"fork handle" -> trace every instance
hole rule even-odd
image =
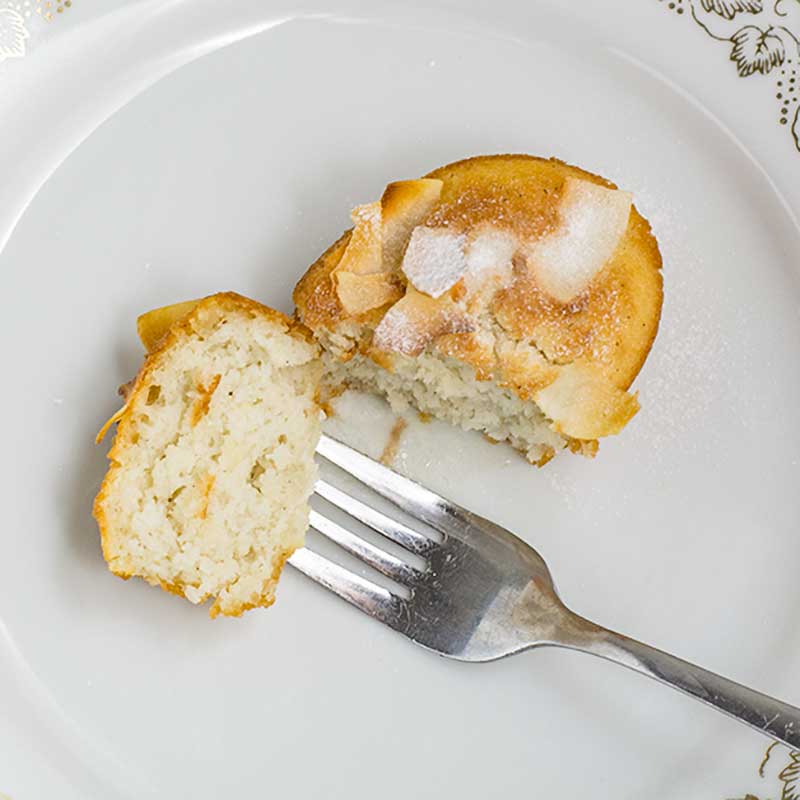
[[[800,709],[754,690],[655,648],[620,634],[590,624],[593,632],[577,641],[566,645],[612,661],[651,677],[707,704],[762,733],[795,749],[800,749]]]

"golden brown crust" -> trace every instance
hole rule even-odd
[[[558,205],[566,173],[593,180],[597,177],[557,161],[530,156],[492,155],[469,158],[438,168],[426,176],[440,179],[444,182],[440,203],[427,223],[432,226],[441,225],[465,232],[485,224],[495,227],[507,227],[531,238],[537,238],[556,226]],[[615,188],[606,182],[608,188]]]
[[[339,300],[331,274],[339,262],[349,242],[351,231],[348,230],[322,254],[318,260],[314,262],[296,285],[292,296],[295,304],[301,315],[302,322],[313,331],[320,327],[331,328],[344,317],[344,311]]]
[[[237,310],[247,310],[273,322],[283,325],[287,333],[313,343],[313,336],[307,326],[276,310],[235,292],[218,293],[199,299],[180,302],[148,311],[140,316],[137,321],[137,331],[148,355],[152,355],[157,351],[165,349],[167,333],[192,330],[185,326],[191,316],[198,308],[207,309],[217,306],[224,309]],[[182,324],[176,328],[172,328],[178,323]]]
[[[426,218],[439,200],[443,183],[436,179],[427,179],[399,181],[388,184],[380,201],[382,232],[382,260],[386,268],[395,272],[400,265],[405,247],[412,230]]]
[[[403,296],[404,288],[394,276],[388,273],[372,273],[364,275],[359,275],[342,271],[336,271],[333,275],[333,279],[339,300],[345,310],[352,316],[357,316],[376,308],[380,308],[395,302]]]
[[[170,320],[169,328],[159,332],[154,324],[148,326],[149,333],[157,338],[155,348],[147,354],[143,365],[136,377],[124,405],[103,428],[102,434],[117,420],[118,424],[114,442],[108,453],[109,467],[93,504],[93,514],[98,524],[103,555],[113,573],[125,579],[132,577],[116,560],[113,550],[113,535],[106,511],[106,503],[117,472],[122,468],[119,457],[125,449],[134,445],[138,438],[137,421],[130,412],[137,406],[137,402],[149,389],[151,375],[162,365],[170,350],[195,333],[195,327],[204,315],[216,312],[243,311],[282,326],[284,332],[305,342],[313,342],[313,337],[306,326],[273,309],[233,292],[214,294],[201,300],[178,304],[189,309],[182,316],[168,313],[159,314],[152,320]],[[204,486],[205,500],[198,510],[198,517],[204,518],[208,510],[208,502],[214,483],[214,477],[209,475]],[[259,605],[270,605],[274,600],[274,595],[266,594],[261,600],[231,612],[226,609],[225,614],[238,616],[249,608]],[[267,586],[274,589],[284,562],[292,553],[282,554]],[[184,586],[159,582],[163,589],[185,597]],[[217,601],[211,610],[212,618],[222,613]],[[214,379],[207,393],[209,398],[216,386]],[[165,307],[162,312],[173,307]]]
[[[658,330],[662,302],[661,255],[648,223],[631,204],[626,230],[623,223],[614,252],[588,280],[586,286],[564,302],[541,286],[524,247],[516,252],[506,274],[511,278],[492,291],[487,306],[481,298],[464,299],[468,313],[484,313],[480,331],[457,333],[440,330],[429,347],[473,366],[479,379],[493,381],[538,404],[543,397],[554,416],[552,427],[568,438],[584,442],[575,448],[590,456],[597,437],[617,432],[638,409],[636,398],[625,393],[643,365]],[[516,241],[537,242],[560,226],[560,205],[568,181],[588,182],[612,191],[617,187],[605,178],[558,160],[525,155],[495,155],[469,158],[432,171],[425,177],[443,182],[439,200],[424,220],[424,226],[447,230],[472,242],[477,231],[493,230],[513,236]],[[348,231],[306,272],[293,293],[300,317],[317,334],[346,329],[362,340],[356,347],[390,370],[394,355],[375,348],[371,333],[390,308],[358,318],[344,312],[329,275],[336,267],[348,237]],[[461,303],[466,291],[461,279],[439,300],[443,303]],[[564,387],[580,387],[583,404],[567,403]],[[524,345],[528,353],[513,351],[514,344]],[[567,374],[557,380],[568,365]]]
[[[286,563],[295,550],[285,550],[276,556],[273,570],[267,585],[272,589],[250,602],[227,606],[223,612],[219,600],[215,601],[209,609],[209,614],[212,619],[216,619],[220,615],[228,617],[241,617],[246,611],[258,608],[267,608],[275,602],[274,589]]]
[[[295,550],[284,550],[276,557],[274,567],[269,579],[268,585],[272,588],[272,592],[265,592],[250,602],[229,605],[223,610],[218,599],[209,607],[209,616],[215,620],[218,616],[233,617],[241,617],[245,612],[257,608],[269,608],[275,601],[274,587],[279,580],[284,566]],[[186,599],[185,586],[175,583],[170,583],[162,580],[158,581],[145,578],[147,582],[170,594]],[[133,575],[120,572],[113,573],[124,580],[129,580]]]
[[[500,291],[494,299],[492,310],[499,323],[516,340],[532,339],[549,361],[558,364],[567,364],[579,360],[598,365],[603,375],[621,389],[627,389],[641,368],[657,333],[662,302],[661,259],[655,240],[650,234],[649,224],[633,209],[627,235],[605,269],[602,281],[596,281],[571,303],[560,303],[543,292],[528,273],[519,271],[511,288]]]
[[[515,339],[534,338],[537,346],[556,364],[584,358],[600,364],[604,373],[616,386],[627,390],[643,365],[658,330],[663,296],[660,251],[649,224],[633,206],[626,236],[598,281],[572,303],[560,303],[546,296],[527,275],[517,274],[517,282],[494,299],[494,313]],[[612,181],[562,161],[526,155],[492,155],[468,158],[440,168],[425,177],[443,179],[442,203],[449,203],[442,212],[438,208],[427,224],[432,224],[438,215],[454,224],[473,226],[490,221],[500,213],[537,236],[555,225],[559,199],[565,176],[580,178],[613,190],[617,188]],[[458,200],[467,195],[468,202]]]
[[[188,315],[200,301],[195,299],[153,309],[139,316],[137,320],[137,330],[140,340],[148,353],[153,352],[158,346],[166,333],[173,324]]]

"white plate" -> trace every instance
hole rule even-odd
[[[674,798],[791,797],[800,757],[775,748],[761,778],[757,770],[768,741],[673,692],[588,656],[544,649],[481,667],[450,662],[425,653],[289,570],[273,609],[223,621],[139,582],[122,583],[105,570],[89,508],[106,463],[91,437],[116,405],[115,389],[140,363],[134,316],[155,305],[230,287],[288,310],[290,289],[301,272],[347,224],[350,207],[375,197],[388,179],[413,176],[470,153],[518,151],[558,156],[610,177],[633,193],[659,238],[665,261],[666,298],[661,334],[639,380],[642,410],[622,436],[603,443],[596,462],[566,456],[537,472],[505,449],[440,426],[413,426],[404,439],[399,468],[521,534],[546,555],[565,600],[590,617],[799,704],[798,606],[800,435],[800,239],[792,209],[800,207],[800,147],[791,128],[798,103],[781,104],[795,84],[796,46],[770,23],[800,34],[800,4],[786,0],[759,13],[691,12],[690,1],[585,4],[479,2],[459,7],[332,3],[323,15],[254,0],[90,5],[74,0],[48,28],[30,2],[2,6],[0,25],[15,23],[0,71],[0,240],[5,302],[0,334],[6,346],[0,409],[5,424],[0,479],[4,517],[0,545],[0,789],[16,800],[52,798],[237,797],[415,798],[556,797]],[[375,450],[390,417],[376,401],[342,434]]]

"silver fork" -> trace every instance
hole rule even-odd
[[[295,552],[288,562],[321,585],[425,648],[460,661],[486,662],[542,645],[565,647],[596,655],[661,681],[794,748],[800,748],[800,713],[799,709],[630,638],[601,627],[576,615],[560,601],[546,563],[533,548],[505,529],[445,499],[341,443],[323,435],[316,452],[439,534],[439,540],[397,521],[324,481],[318,481],[316,492],[332,504],[424,561],[424,568],[415,567],[358,536],[318,512],[312,510],[311,527],[398,584],[408,587],[407,598],[359,575],[306,548]]]

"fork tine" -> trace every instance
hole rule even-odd
[[[402,620],[407,616],[406,606],[403,600],[388,590],[348,570],[307,548],[302,548],[295,551],[288,561],[292,566],[316,582],[371,616],[397,629],[401,627]]]
[[[315,489],[316,493],[332,504],[379,533],[411,552],[420,555],[425,555],[436,545],[434,541],[403,524],[391,518],[322,480],[318,480]]]
[[[334,542],[348,552],[357,557],[386,576],[401,583],[411,583],[420,576],[418,571],[398,558],[385,552],[371,543],[363,539],[312,509],[309,520],[310,527]]]
[[[319,454],[352,475],[403,510],[430,525],[445,535],[448,533],[448,520],[452,526],[453,518],[463,520],[470,516],[466,510],[351,448],[323,434],[316,449]]]

